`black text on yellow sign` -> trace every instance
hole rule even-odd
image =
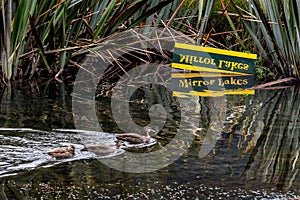
[[[254,54],[246,53],[219,49],[207,47],[177,43],[175,43],[175,47],[174,49],[172,67],[175,68],[189,70],[207,72],[225,73],[238,74],[254,74],[254,63],[258,55]]]
[[[171,75],[172,79],[172,87],[174,96],[179,96],[183,97],[187,95],[202,96],[222,96],[226,94],[254,94],[254,90],[247,89],[252,87],[254,80],[253,76],[249,75],[240,75],[236,76],[221,74],[216,75],[216,74],[191,73],[174,73]]]
[[[172,75],[172,84],[174,95],[181,96],[185,93],[200,96],[220,96],[226,94],[254,94],[254,90],[247,90],[253,86],[254,63],[257,57],[257,54],[252,54],[240,52],[224,50],[213,48],[185,44],[175,43],[175,46],[173,56],[172,68],[178,69]],[[197,73],[186,73],[186,70],[192,71]],[[185,70],[185,73],[177,73],[181,70]]]

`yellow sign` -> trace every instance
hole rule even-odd
[[[186,44],[175,43],[175,46],[173,56],[172,68],[177,72],[172,74],[172,83],[174,95],[179,96],[185,96],[182,94],[190,94],[200,96],[220,96],[226,94],[254,94],[254,90],[246,90],[253,86],[254,78],[253,76],[254,72],[254,63],[258,55],[254,54],[232,51]],[[193,73],[186,73],[186,70],[193,71]],[[180,73],[177,69],[185,70]]]

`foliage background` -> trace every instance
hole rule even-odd
[[[46,0],[42,1],[36,0],[31,1],[23,0],[16,1],[12,0],[0,0],[0,34],[1,72],[2,82],[7,83],[11,80],[30,79],[34,77],[59,77],[69,71],[75,73],[82,55],[100,43],[106,37],[117,32],[127,30],[134,27],[141,27],[156,26],[175,29],[180,31],[194,39],[200,45],[207,45],[219,48],[255,53],[259,54],[256,72],[258,78],[262,81],[272,80],[281,77],[293,77],[299,80],[299,43],[300,3],[289,0],[247,0],[214,0],[210,1],[200,0],[165,0],[161,1],[139,0]]]

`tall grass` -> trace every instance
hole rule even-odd
[[[73,0],[56,1],[50,0],[39,1],[35,0],[31,1],[21,0],[17,1],[7,0],[1,0],[0,10],[1,14],[0,37],[0,41],[1,61],[3,80],[7,81],[18,78],[31,77],[34,73],[42,68],[47,70],[49,74],[58,76],[67,64],[72,55],[75,50],[88,48],[90,44],[94,43],[116,32],[132,28],[138,26],[154,26],[173,27],[185,31],[187,30],[201,40],[213,5],[215,1],[193,0],[188,1],[180,0],[165,0],[161,1],[139,0]]]
[[[31,1],[21,0],[17,1],[7,0],[0,0],[0,45],[2,76],[3,82],[18,78],[31,77],[37,70],[46,69],[51,76],[59,75],[72,57],[75,50],[88,48],[90,44],[96,44],[99,40],[117,32],[138,26],[146,28],[150,26],[171,27],[191,36],[200,44],[207,44],[213,30],[220,25],[221,19],[216,18],[214,25],[209,24],[211,14],[215,4],[215,0],[210,1],[200,0],[165,0],[161,1],[139,0],[74,0],[54,1],[49,0],[39,1],[35,0]],[[248,0],[248,9],[239,7],[235,0],[220,0],[220,4],[223,10],[221,16],[225,15],[232,30],[231,35],[236,39],[237,43],[232,45],[222,44],[224,48],[230,48],[238,44],[240,48],[235,50],[258,52],[263,60],[265,66],[277,76],[292,77],[300,79],[300,35],[299,31],[300,19],[300,3],[290,0]],[[243,23],[244,27],[237,24],[238,20],[233,20],[227,10],[228,2],[234,7]],[[245,27],[248,32],[240,29]],[[255,46],[251,45],[254,40]],[[210,26],[210,31],[206,30]]]
[[[262,58],[264,59],[269,70],[274,72],[276,76],[291,77],[296,77],[299,81],[300,77],[299,71],[300,69],[300,34],[299,30],[300,22],[300,2],[291,0],[248,0],[249,8],[247,11],[240,8],[231,0],[240,16],[246,28],[249,32],[256,45],[256,47]]]
[[[28,29],[29,23],[28,19],[30,15],[32,15],[36,4],[36,0],[30,1],[23,0],[19,1],[19,5],[16,5],[16,1],[8,0],[6,2],[3,0],[1,2],[0,18],[1,22],[0,29],[0,47],[2,70],[5,78],[9,80],[12,76],[15,71],[14,66],[18,65],[19,55],[24,52],[24,45],[26,33]]]
[[[138,24],[155,12],[170,3],[171,1],[159,1],[156,6],[140,8],[143,5],[149,5],[150,1],[146,0],[133,1],[85,0],[76,0],[54,1],[50,0],[40,1],[31,1],[21,0],[12,4],[12,0],[1,0],[1,58],[2,72],[4,80],[10,80],[16,72],[20,55],[30,52],[32,69],[30,70],[26,69],[28,74],[32,75],[36,69],[36,65],[45,65],[49,72],[56,72],[62,70],[70,57],[69,49],[74,49],[118,31],[119,26],[124,24],[128,27]],[[56,54],[59,54],[59,60],[56,59]]]

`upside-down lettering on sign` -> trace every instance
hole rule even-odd
[[[184,96],[188,94],[200,96],[221,96],[225,94],[254,94],[254,90],[248,89],[252,87],[254,82],[254,63],[258,55],[247,53],[239,52],[199,46],[185,44],[175,43],[175,46],[173,56],[172,68],[174,68],[174,73],[172,73],[172,85],[175,96]]]

